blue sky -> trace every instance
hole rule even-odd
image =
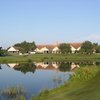
[[[86,40],[89,40],[93,42],[97,42],[100,43],[100,0],[0,0],[0,45],[4,47],[8,47],[16,43],[24,41],[24,40],[29,41],[34,41],[38,44],[49,44],[59,42],[82,42]]]

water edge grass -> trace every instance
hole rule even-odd
[[[25,95],[25,92],[23,88],[21,87],[10,87],[0,90],[0,100],[26,100],[25,97],[26,99]]]
[[[99,100],[100,98],[100,96],[96,95],[100,93],[96,91],[100,91],[100,88],[98,88],[99,86],[100,80],[99,82],[100,78],[100,77],[97,76],[100,75],[100,68],[95,66],[93,66],[88,68],[86,67],[84,67],[76,70],[75,73],[68,82],[61,86],[52,90],[48,91],[47,93],[44,91],[40,92],[42,93],[39,93],[43,95],[39,95],[35,97],[31,98],[31,100]],[[92,96],[92,99],[89,97]],[[93,88],[93,92],[92,90]],[[94,92],[94,96],[93,94]]]

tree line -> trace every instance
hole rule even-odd
[[[78,52],[76,49],[75,53],[87,54],[100,53],[100,45],[97,43],[93,43],[90,41],[86,41],[82,43],[81,48]],[[21,53],[29,53],[29,50],[31,52],[35,50],[36,49],[36,45],[34,41],[32,42],[23,41],[23,42],[15,44],[14,47],[18,49]],[[59,45],[60,52],[63,54],[70,54],[72,52],[71,49],[70,44],[62,43]],[[3,50],[1,46],[0,48],[0,56],[7,55],[7,50]]]
[[[97,43],[93,43],[90,41],[86,41],[82,43],[81,48],[78,52],[76,49],[75,53],[87,54],[100,53],[100,45]],[[14,45],[14,47],[21,51],[23,53],[29,53],[29,50],[30,52],[35,50],[36,49],[36,45],[34,41],[33,42],[29,42],[23,41],[25,42],[18,43]],[[71,49],[70,44],[63,43],[59,45],[60,52],[63,54],[68,54],[72,53]]]
[[[76,49],[75,53],[87,54],[100,53],[100,45],[97,43],[93,43],[90,41],[86,41],[82,43],[81,48],[78,52]],[[64,43],[60,44],[59,48],[62,54],[70,54],[71,53],[71,49],[70,44],[69,44]]]
[[[34,40],[33,42],[31,42],[23,41],[23,42],[15,44],[13,47],[17,49],[22,53],[28,53],[30,51],[31,52],[32,50],[33,52],[36,47]],[[9,48],[6,50],[2,49],[2,47],[0,47],[0,56],[2,56],[9,55],[7,51]]]
[[[100,53],[100,45],[97,43],[93,43],[90,41],[86,41],[82,43],[81,48],[78,52],[76,49],[75,53],[89,54],[98,53]],[[36,49],[36,45],[34,41],[33,42],[29,42],[23,41],[25,42],[18,43],[13,46],[16,47],[23,53],[28,53],[30,51],[34,51]],[[60,52],[63,54],[70,54],[72,52],[71,49],[70,44],[63,43],[59,45]]]

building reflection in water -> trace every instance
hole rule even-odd
[[[36,62],[35,64],[37,69],[52,70],[58,70],[59,64],[56,62],[37,62],[39,63]]]
[[[17,65],[19,64],[17,63],[8,63],[10,64],[6,64],[11,68],[13,68]]]
[[[79,68],[80,67],[79,64],[74,64],[76,63],[72,62],[71,67],[70,71],[71,70],[72,70],[76,68]]]
[[[36,70],[40,70],[38,69],[43,70],[53,70],[66,72],[67,71],[71,71],[75,69],[75,68],[79,68],[80,67],[79,64],[77,64],[73,62],[69,63],[71,62],[35,62],[33,63],[36,67]],[[23,67],[19,65],[23,65],[22,64],[14,63],[8,63],[10,64],[6,64],[11,68],[14,68],[15,70],[19,68],[18,67]],[[28,63],[27,66],[28,68]],[[22,66],[24,67],[24,65]],[[19,70],[20,70],[21,69],[19,69]]]

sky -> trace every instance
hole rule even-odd
[[[6,48],[15,44],[16,43],[22,42],[25,40],[29,42],[35,41],[36,44],[52,44],[62,42],[82,42],[86,40],[93,41],[91,42],[96,42],[100,43],[100,0],[0,0],[0,46]]]

